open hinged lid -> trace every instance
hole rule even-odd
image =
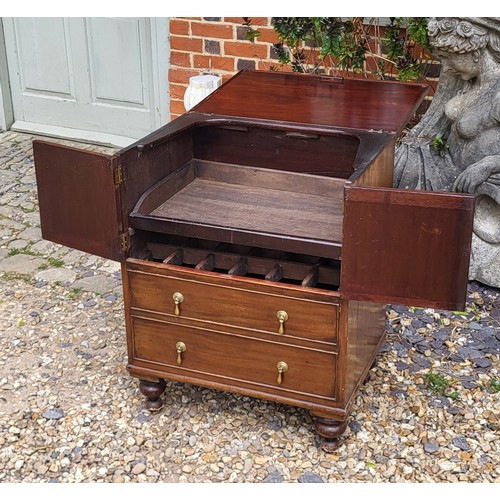
[[[117,261],[124,260],[128,244],[128,238],[123,226],[120,199],[120,188],[122,172],[117,157],[42,141],[35,140],[33,144],[38,191],[42,235],[44,239]]]
[[[302,123],[378,132],[399,133],[409,121],[429,91],[428,85],[361,79],[349,79],[292,73],[243,70],[228,81],[194,108],[192,112],[249,118]]]

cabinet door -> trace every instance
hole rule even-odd
[[[34,141],[33,146],[40,212],[42,234],[43,238],[75,249],[118,261],[125,259],[120,236],[124,232],[121,218],[119,180],[117,173],[118,162],[116,157],[41,141]]]
[[[345,213],[344,217],[341,280],[341,293],[347,298],[443,309],[459,310],[465,307],[474,207],[474,196],[462,194],[347,186],[345,190]]]

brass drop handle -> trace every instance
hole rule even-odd
[[[177,364],[180,366],[182,363],[182,353],[186,351],[187,347],[186,346],[183,342],[180,341],[176,343],[177,360]]]
[[[288,319],[288,315],[286,311],[282,310],[278,311],[276,315],[279,322],[279,326],[278,333],[280,334],[284,334],[284,324]]]
[[[175,305],[175,315],[180,315],[180,305],[184,300],[184,296],[179,292],[175,292],[172,297]]]
[[[286,362],[282,361],[281,361],[277,363],[277,367],[278,373],[277,383],[281,385],[281,384],[283,380],[283,374],[287,372],[288,370],[288,366]]]

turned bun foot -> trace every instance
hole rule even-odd
[[[160,378],[158,382],[147,381],[145,380],[140,380],[139,388],[141,392],[147,399],[146,408],[150,410],[158,410],[162,408],[163,404],[161,397],[166,387],[166,381]]]
[[[314,421],[314,425],[317,432],[321,438],[321,448],[327,452],[332,452],[338,449],[342,445],[340,438],[346,429],[347,425],[347,421],[345,420],[341,421],[312,414]]]

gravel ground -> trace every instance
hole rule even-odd
[[[0,483],[298,483],[410,483],[500,483],[500,360],[500,291],[472,282],[469,286],[467,311],[463,313],[393,306],[387,309],[387,340],[354,403],[342,445],[333,455],[321,451],[307,410],[167,381],[164,409],[153,414],[146,409],[136,381],[126,371],[126,345],[119,264],[44,241],[40,232],[30,135],[8,132],[0,135]]]

